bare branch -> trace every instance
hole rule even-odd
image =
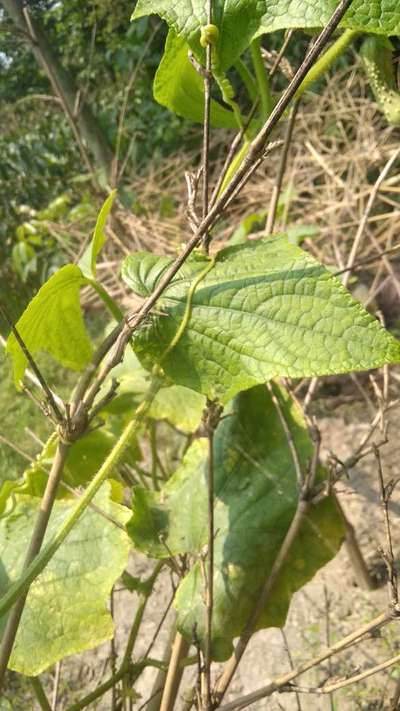
[[[296,678],[307,671],[317,666],[334,655],[348,648],[355,643],[362,637],[372,632],[393,620],[393,615],[389,612],[384,612],[368,623],[362,626],[314,658],[302,664],[295,670],[278,677],[267,685],[256,691],[241,697],[231,702],[220,707],[220,711],[233,711],[236,709],[242,709],[263,698],[270,696],[275,692],[280,690]]]

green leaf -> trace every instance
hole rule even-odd
[[[98,255],[107,240],[104,230],[106,223],[114,202],[117,192],[116,190],[113,190],[103,204],[98,216],[92,240],[79,261],[79,266],[84,276],[85,276],[91,279],[96,279],[96,264]]]
[[[297,478],[293,460],[279,415],[265,386],[258,386],[239,395],[229,406],[228,415],[219,425],[214,438],[215,515],[213,649],[213,658],[222,660],[230,656],[233,638],[241,633],[264,582],[277,556],[297,506]],[[126,528],[136,546],[151,556],[163,558],[188,553],[199,557],[207,542],[207,440],[195,441],[188,451],[182,465],[159,493],[135,487],[133,494],[133,516]],[[335,555],[341,544],[343,528],[337,511],[331,499],[325,499],[309,512],[273,590],[258,627],[283,626],[292,595]],[[204,644],[205,631],[204,581],[198,561],[179,585],[175,600],[180,631],[191,639],[195,628],[198,639]],[[274,385],[274,390],[294,442],[304,472],[312,456],[313,448],[300,412],[286,391]]]
[[[316,2],[312,0],[276,0],[272,2],[265,0],[264,4],[265,10],[259,33],[270,32],[280,29],[295,28],[306,28],[310,29],[324,27],[328,22],[338,4],[337,0],[320,0]],[[399,34],[400,30],[400,9],[398,3],[391,0],[354,0],[340,23],[340,27],[361,32],[367,32],[385,35]]]
[[[121,277],[139,297],[145,298],[151,294],[153,289],[152,285],[157,281],[168,268],[172,262],[172,258],[165,256],[161,256],[148,252],[142,251],[136,253],[123,261],[121,269]]]
[[[97,646],[113,636],[114,628],[111,616],[107,609],[107,603],[111,588],[123,571],[127,563],[129,548],[129,540],[122,530],[93,510],[88,509],[65,542],[53,557],[43,573],[35,580],[30,589],[10,662],[10,668],[28,676],[36,675],[66,656]],[[17,502],[11,514],[0,521],[0,586],[2,595],[12,582],[19,576],[38,509],[38,501],[27,496],[16,496]],[[127,510],[109,499],[109,485],[105,485],[93,501],[97,506],[120,523],[126,523]],[[47,535],[51,537],[76,503],[64,500],[55,503]]]
[[[230,245],[235,245],[244,242],[249,234],[259,231],[265,227],[265,221],[267,213],[265,210],[260,212],[254,213],[247,216],[241,221],[239,225],[232,234],[229,240]]]
[[[216,0],[213,5],[213,22],[219,29],[219,38],[217,48],[222,70],[228,69],[249,45],[252,39],[261,34],[288,28],[316,28],[325,26],[336,8],[338,0],[273,0]],[[136,19],[149,14],[157,14],[165,20],[176,35],[185,39],[197,56],[202,56],[199,40],[201,26],[207,24],[206,8],[203,0],[178,0],[172,3],[168,0],[138,0],[132,19]],[[400,33],[400,11],[398,3],[394,0],[354,0],[341,23],[342,27],[360,31],[388,35],[396,35]]]
[[[163,388],[159,391],[154,399],[149,411],[148,416],[156,420],[166,420],[173,425],[185,433],[190,433],[195,431],[199,426],[206,402],[206,398],[190,389],[177,385],[170,386],[172,387]]]
[[[145,366],[150,368],[157,362],[173,382],[226,402],[239,391],[278,376],[306,377],[369,369],[400,361],[400,345],[361,304],[353,299],[338,279],[306,252],[289,242],[285,236],[277,235],[271,238],[225,248],[216,255],[214,267],[198,285],[192,298],[189,320],[177,345],[167,352],[168,347],[185,317],[189,286],[204,268],[204,262],[196,258],[189,261],[164,293],[157,306],[164,315],[156,315],[134,336],[134,348]],[[167,266],[165,257],[160,259],[159,269],[153,258],[134,255],[127,258],[123,275],[129,285],[151,292]],[[148,261],[150,268],[143,266]]]
[[[158,391],[146,415],[148,417],[155,420],[165,420],[183,432],[189,434],[198,428],[206,402],[206,398],[190,389],[176,385],[167,385]],[[140,363],[137,356],[128,348],[125,352],[123,362],[113,370],[110,379],[117,379],[119,383],[117,396],[101,411],[101,417],[112,415],[118,416],[119,421],[131,418],[132,412],[141,403],[149,388],[150,379],[149,374]],[[105,392],[107,391],[108,383],[104,387]]]
[[[72,444],[69,449],[63,471],[62,480],[74,488],[86,485],[98,470],[116,443],[119,434],[103,428],[88,433]],[[35,496],[41,496],[43,492],[45,483],[55,454],[58,439],[53,435],[46,444],[43,450],[25,473],[26,485],[18,491]],[[138,442],[132,441],[124,456],[124,461],[132,462],[138,460]],[[66,492],[61,489],[58,495],[63,496]],[[113,477],[116,472],[112,472]]]
[[[364,41],[360,52],[367,75],[376,100],[389,123],[396,126],[400,126],[400,94],[395,75],[393,57],[393,47],[389,41],[384,38],[370,37]]]
[[[39,351],[46,351],[51,355],[62,365],[73,370],[82,370],[90,360],[92,355],[92,347],[86,332],[79,301],[79,291],[87,282],[78,266],[71,264],[61,268],[43,285],[27,307],[16,325],[17,329],[32,356]],[[14,378],[17,388],[24,374],[28,361],[12,333],[7,340],[7,351],[12,355],[14,371]]]
[[[158,103],[166,107],[178,115],[199,123],[203,123],[204,117],[204,81],[188,59],[189,46],[184,38],[177,36],[171,29],[167,38],[164,55],[156,73],[153,87],[154,97]],[[228,110],[212,98],[210,120],[211,126],[219,128],[236,128],[237,126],[233,112]]]
[[[221,63],[221,70],[229,68],[248,46],[252,38],[258,30],[264,13],[264,3],[257,0],[217,0],[213,5],[213,23],[218,26],[220,31],[217,49]],[[157,14],[165,20],[176,35],[186,40],[192,49],[199,56],[203,56],[199,41],[200,35],[200,27],[207,24],[206,4],[201,0],[179,0],[173,4],[168,0],[138,0],[132,19],[136,19],[149,14]]]
[[[96,473],[116,443],[122,431],[124,423],[121,418],[110,418],[107,423],[107,428],[96,429],[88,433],[75,442],[71,444],[68,450],[61,481],[74,488],[86,485]],[[8,480],[8,476],[12,477],[12,474],[4,473],[0,487],[0,517],[13,506],[14,499],[10,497],[15,494],[22,494],[34,497],[42,497],[56,450],[58,438],[54,432],[45,444],[42,450],[20,478]],[[141,452],[137,440],[133,437],[123,456],[122,463],[133,464],[142,458]],[[75,495],[60,483],[57,493],[57,498],[73,497]],[[110,476],[117,479],[117,472],[113,471]],[[130,416],[135,406],[131,406],[129,412]],[[184,390],[198,397],[195,392]]]

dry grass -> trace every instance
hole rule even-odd
[[[352,69],[332,77],[321,95],[308,93],[300,109],[294,133],[284,185],[285,197],[275,231],[283,231],[291,225],[313,225],[316,229],[316,236],[305,240],[305,246],[326,264],[342,270],[346,265],[349,253],[374,182],[382,168],[398,146],[400,131],[386,125],[378,107],[371,101],[367,85],[356,64]],[[106,279],[116,290],[115,270],[122,255],[138,249],[174,254],[190,234],[186,212],[187,199],[184,172],[195,167],[198,156],[195,150],[192,155],[177,155],[160,166],[150,166],[146,174],[136,179],[130,188],[139,196],[144,214],[136,215],[122,210],[118,211],[112,228],[107,260],[99,267],[106,272]],[[398,161],[381,187],[367,222],[356,261],[365,260],[393,247],[400,229],[400,161]],[[275,151],[269,155],[264,165],[229,211],[216,230],[215,242],[225,243],[240,220],[251,213],[267,210],[280,159],[280,151]],[[396,272],[397,257],[393,256],[386,261],[394,264],[393,269],[382,261],[370,264],[362,271],[367,277],[368,291],[358,294],[370,304],[380,291],[394,283],[398,302],[400,292]],[[223,161],[229,136],[216,132],[213,146],[215,176]],[[170,214],[162,207],[171,204]]]

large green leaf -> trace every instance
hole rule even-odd
[[[213,4],[213,22],[218,26],[220,33],[217,49],[220,57],[222,69],[227,69],[248,46],[253,38],[260,34],[286,28],[316,28],[325,26],[338,4],[338,0],[249,0],[216,0]],[[150,14],[159,14],[178,35],[186,39],[194,51],[200,56],[199,38],[201,26],[207,24],[206,6],[203,0],[178,0],[172,3],[168,0],[138,0],[133,16],[134,19]],[[396,0],[354,0],[340,26],[360,31],[389,35],[400,34],[400,6]]]
[[[213,640],[213,657],[222,660],[231,654],[232,639],[240,634],[280,548],[297,506],[297,477],[287,439],[278,413],[265,386],[258,386],[239,395],[229,406],[230,415],[221,422],[215,434],[215,549]],[[136,546],[152,556],[163,558],[186,553],[200,556],[207,541],[207,441],[198,439],[190,448],[181,467],[159,493],[139,488],[134,490],[132,519],[126,526]],[[343,535],[342,524],[332,501],[327,499],[310,511],[277,581],[258,627],[280,626],[284,624],[291,596],[337,553]],[[203,642],[205,634],[204,581],[198,561],[179,585],[175,600],[180,630],[191,639],[195,628],[197,638]],[[278,398],[304,471],[312,455],[312,445],[300,413],[285,391],[274,385],[275,394]]]
[[[71,264],[61,268],[43,285],[27,307],[16,325],[18,330],[28,349],[32,355],[39,351],[46,351],[56,359],[61,365],[76,370],[82,370],[91,359],[92,347],[86,332],[81,310],[79,298],[80,288],[88,283],[78,266]],[[7,340],[7,349],[13,358],[14,378],[17,386],[23,377],[28,361],[12,333]]]
[[[178,115],[199,123],[203,123],[204,117],[204,81],[188,59],[189,46],[184,38],[175,36],[174,30],[170,30],[167,38],[164,55],[156,73],[153,87],[154,97],[157,102],[173,111]],[[223,128],[236,128],[237,125],[232,111],[227,110],[212,99],[210,120],[212,126]]]
[[[114,628],[111,616],[107,609],[108,596],[114,583],[122,573],[127,563],[129,548],[129,540],[124,531],[95,511],[88,509],[42,573],[31,586],[9,667],[25,675],[37,675],[63,657],[95,647],[113,636]],[[38,501],[27,496],[17,495],[14,510],[0,521],[0,587],[2,595],[19,575],[38,509]],[[127,518],[127,509],[109,499],[109,486],[107,483],[94,500],[95,504],[107,514],[123,524]],[[56,501],[46,536],[52,536],[76,503],[68,501]]]
[[[134,337],[134,347],[139,357],[149,369],[157,362],[174,382],[225,402],[241,390],[277,376],[304,377],[369,369],[400,360],[400,345],[359,302],[354,301],[341,282],[306,252],[289,242],[286,237],[277,235],[272,238],[229,247],[216,254],[215,265],[198,285],[192,298],[190,318],[177,345],[167,353],[167,349],[184,318],[190,285],[204,268],[204,258],[195,257],[187,263],[165,292],[158,305],[163,315],[155,315]],[[142,253],[127,258],[123,274],[125,281],[140,290],[152,290],[167,266],[166,258],[161,258],[158,269],[154,256]]]

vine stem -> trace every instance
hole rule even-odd
[[[173,711],[183,672],[183,667],[180,662],[187,656],[190,646],[186,639],[177,631],[175,637],[172,647],[171,655],[160,706],[160,711]]]
[[[251,56],[256,78],[261,102],[261,118],[264,122],[269,115],[270,115],[272,107],[272,101],[269,83],[269,78],[266,71],[261,53],[261,38],[259,37],[251,42],[250,48]]]
[[[39,554],[35,556],[23,572],[19,579],[14,583],[0,600],[0,616],[4,615],[16,601],[22,598],[25,599],[28,590],[33,581],[39,575],[67,537],[112,471],[119,461],[130,441],[138,425],[139,419],[145,415],[161,385],[159,379],[154,379],[145,398],[137,409],[133,418],[124,430],[120,438],[111,451],[79,500],[70,514],[61,525],[56,533]]]
[[[265,229],[265,234],[268,235],[272,234],[274,229],[276,218],[279,199],[281,193],[283,181],[286,171],[288,157],[292,139],[294,127],[299,106],[299,99],[296,99],[293,105],[287,126],[286,131],[283,148],[281,155],[277,178],[272,193],[270,201]]]
[[[206,48],[206,68],[204,76],[204,109],[203,132],[202,178],[202,215],[203,221],[207,214],[209,207],[209,156],[210,134],[211,95],[212,69],[212,46],[210,42]],[[207,5],[206,9],[207,15],[207,22],[210,26],[212,22],[212,0],[207,0]],[[208,253],[210,239],[208,231],[203,237],[204,250]]]
[[[30,682],[35,694],[38,703],[42,711],[52,711],[52,707],[51,707],[46,695],[39,677],[30,677]]]
[[[360,33],[354,30],[347,29],[339,37],[326,51],[322,56],[312,67],[296,92],[295,97],[297,99],[301,97],[310,87],[314,82],[326,73],[334,61],[340,57],[341,55]]]
[[[24,576],[38,555],[41,549],[47,527],[56,496],[58,485],[60,481],[65,461],[70,445],[60,439],[58,445],[41,503],[39,513],[36,520],[30,543],[23,566]],[[5,673],[15,640],[29,588],[29,584],[21,590],[21,595],[17,598],[15,605],[8,618],[0,649],[0,690],[3,683]]]

